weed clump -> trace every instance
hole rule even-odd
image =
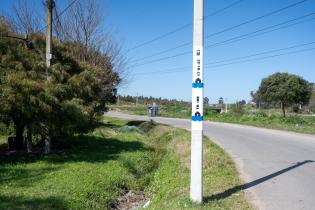
[[[137,127],[135,126],[122,126],[124,127],[120,127],[118,130],[119,132],[124,133],[134,132],[138,133],[143,134],[143,131]]]
[[[150,121],[142,123],[139,127],[142,131],[146,133],[148,132],[155,127],[156,127],[157,123],[152,120],[150,120]]]

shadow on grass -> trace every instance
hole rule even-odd
[[[30,163],[40,161],[46,161],[52,163],[79,162],[81,161],[90,162],[105,162],[109,160],[117,159],[120,153],[122,152],[149,151],[153,151],[153,148],[151,148],[138,141],[121,141],[117,139],[91,135],[79,135],[67,139],[68,143],[72,145],[71,149],[65,150],[63,153],[46,155],[41,154],[31,155],[27,154],[15,155],[0,155],[0,167],[2,163],[3,164]]]
[[[8,168],[4,167],[0,167],[0,172],[1,176],[0,181],[0,186],[2,186],[7,183],[11,183],[11,182],[17,185],[24,187],[31,186],[36,180],[36,182],[43,178],[43,175],[60,169],[62,167],[48,167],[36,169],[15,168],[10,167]]]
[[[117,129],[121,127],[121,125],[114,124],[110,122],[99,122],[96,127],[96,129],[100,129],[106,127],[106,128]]]
[[[146,122],[147,121],[130,121],[126,124],[129,126],[137,126],[137,127]]]
[[[275,177],[294,169],[308,163],[312,163],[315,162],[315,161],[311,160],[304,160],[306,161],[296,163],[292,166],[286,168],[271,174],[258,179],[248,183],[236,186],[225,191],[220,193],[209,196],[204,198],[204,203],[205,201],[207,203],[215,200],[219,200],[224,199],[240,191],[248,189],[264,182]]]
[[[57,209],[60,210],[64,210],[68,209],[66,204],[63,199],[58,197],[38,198],[29,198],[17,196],[11,196],[9,197],[0,195],[0,209],[11,210],[20,210],[24,209],[41,210],[45,209],[46,210],[53,210]]]

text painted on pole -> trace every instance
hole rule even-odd
[[[199,46],[200,47],[194,47],[193,62],[193,71],[192,92],[192,121],[197,122],[202,122],[203,120],[203,89],[204,85],[203,80],[203,48]],[[196,125],[196,129],[201,129],[200,126]]]

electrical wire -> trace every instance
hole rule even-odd
[[[223,64],[218,65],[210,66],[211,68],[216,67],[220,67],[234,64],[245,63],[258,60],[263,60],[267,59],[281,56],[294,54],[310,51],[315,50],[315,47],[311,48],[308,48],[300,50],[292,51],[293,52],[284,53],[268,56],[263,57],[259,58],[250,59],[241,61],[234,62]]]
[[[315,50],[315,47],[308,48],[289,52],[272,55],[257,58],[249,59],[245,59],[248,58],[253,57],[255,56],[267,54],[296,48],[301,47],[307,46],[315,44],[315,41],[312,42],[304,43],[303,44],[295,45],[284,48],[276,49],[262,52],[248,55],[246,56],[237,57],[213,62],[205,64],[204,67],[208,67],[212,68],[214,67],[218,67],[235,64],[244,63],[252,61],[261,60],[287,55],[293,54],[310,51]],[[159,73],[184,72],[180,69],[184,69],[191,68],[191,66],[186,66],[184,67],[180,67],[168,69],[161,71],[155,71],[139,73],[133,74],[136,75],[143,75]],[[241,61],[229,62],[227,61],[232,61],[234,60],[239,60]],[[178,71],[172,71],[175,70],[178,69]],[[210,69],[208,68],[203,68],[206,69]],[[221,64],[218,63],[223,63]],[[218,64],[216,65],[213,64]]]
[[[58,18],[62,16],[69,8],[73,6],[76,1],[79,1],[77,0],[73,0],[65,9],[61,11],[61,13],[57,16],[56,17]],[[50,25],[50,23],[46,25],[40,29],[38,30],[41,31],[42,31]],[[54,22],[54,20],[51,21]]]
[[[236,25],[226,28],[222,30],[205,36],[205,39],[215,36],[234,29],[245,25],[259,20],[278,13],[291,8],[299,5],[308,1],[310,0],[303,0],[286,6],[281,8],[257,17],[246,21]],[[179,48],[187,46],[192,44],[191,40],[190,42],[183,43],[177,46],[161,51],[145,57],[145,59],[159,55],[172,51]],[[172,57],[171,56],[168,56],[164,59],[168,59]],[[174,55],[174,57],[178,57],[178,55]],[[162,59],[156,59],[160,61]],[[145,65],[143,64],[137,64],[140,65]],[[139,60],[139,59],[135,61],[135,62]],[[156,62],[156,60],[153,61]]]
[[[209,66],[214,64],[223,63],[228,62],[226,61],[240,60],[261,55],[277,52],[292,49],[302,47],[315,44],[315,41],[312,42],[304,43],[303,44],[295,45],[284,48],[276,49],[262,52],[258,53],[252,54],[245,56],[236,57],[228,59],[224,59],[219,61],[211,62],[204,65],[205,66]]]
[[[156,41],[164,38],[171,35],[188,27],[193,25],[193,23],[187,23],[175,29],[165,33],[152,39],[148,41],[146,41],[135,46],[127,50],[127,53],[133,50],[140,48],[144,46],[152,43]],[[213,16],[218,14],[238,4],[245,0],[238,0],[212,13],[205,16],[204,15],[204,19],[206,19]]]
[[[308,19],[295,23],[287,25],[274,29],[267,31],[264,30],[270,29],[274,27],[286,24],[313,15],[315,15],[315,13],[311,13],[306,15],[305,15],[277,24],[260,29],[243,35],[238,36],[222,41],[209,45],[205,46],[205,49],[207,49],[219,46],[224,45],[230,44],[239,41],[244,40],[261,35],[262,35],[275,31],[293,26],[310,21],[315,20],[315,18]],[[142,63],[137,63],[131,66],[130,68],[149,64],[169,59],[185,55],[190,54],[193,52],[191,51],[187,51],[182,53],[181,53],[170,56],[164,57],[146,62]],[[261,32],[263,33],[258,33]]]
[[[205,39],[207,39],[209,38],[217,35],[234,29],[245,25],[259,20],[264,18],[278,13],[291,8],[299,5],[308,1],[310,0],[303,0],[298,2],[297,2],[284,7],[273,11],[265,14],[263,15],[252,19],[241,23],[231,27],[229,27],[220,31],[210,34],[206,36],[205,35]]]
[[[311,16],[315,15],[315,13],[310,13],[305,15],[292,19],[270,26],[248,33],[238,36],[230,38],[226,40],[215,43],[205,46],[205,49],[211,48],[215,47],[232,43],[246,39],[254,37],[268,33],[278,30],[286,28],[302,23],[314,20],[315,18],[313,18],[302,21],[292,24],[288,25],[275,29],[264,32],[263,31],[279,26],[305,18]],[[148,58],[154,57],[161,54],[163,54],[168,51],[166,50],[138,59],[137,61],[144,60]],[[139,65],[139,64],[136,63],[136,64],[132,66]],[[180,46],[175,49],[182,47]],[[259,32],[263,32],[264,33],[259,33]]]
[[[205,46],[205,49],[212,48],[214,47],[232,43],[242,40],[254,37],[268,33],[275,31],[293,26],[299,24],[314,20],[315,18],[305,19],[307,20],[299,21],[299,22],[287,25],[285,24],[299,20],[304,18],[307,17],[315,15],[315,13],[310,13],[306,15],[305,15],[292,19],[286,21],[270,26],[265,27],[261,29],[248,33],[238,36],[219,42],[209,45]],[[284,26],[274,29],[271,28],[283,25],[286,25],[285,26]],[[270,29],[272,29],[272,30],[267,30]],[[263,33],[258,33],[261,32]]]

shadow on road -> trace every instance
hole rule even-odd
[[[226,198],[242,190],[245,190],[249,188],[253,187],[266,181],[282,174],[301,166],[308,163],[312,163],[315,162],[315,161],[311,160],[306,160],[302,162],[298,162],[292,166],[286,168],[271,174],[245,184],[239,185],[229,189],[223,192],[209,196],[204,198],[204,202],[210,202],[214,200],[218,200]]]

